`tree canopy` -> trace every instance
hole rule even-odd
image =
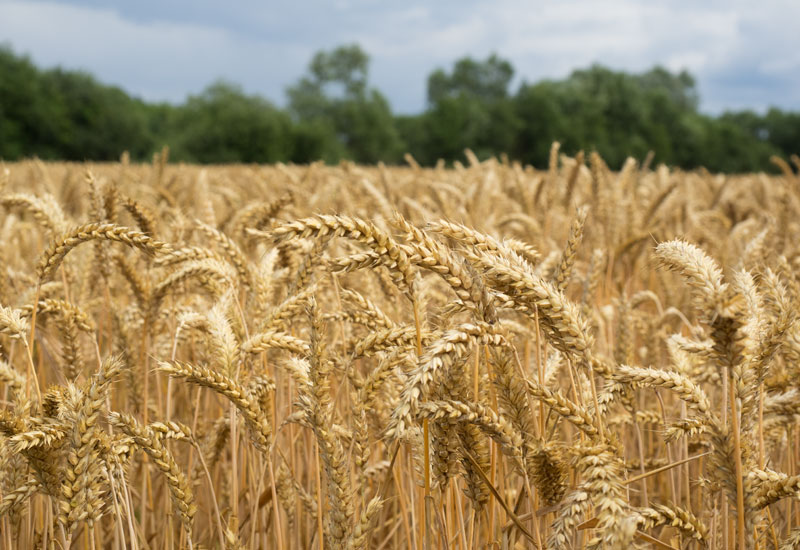
[[[335,161],[341,158],[347,158],[363,163],[374,163],[381,161],[396,162],[402,154],[402,146],[388,101],[378,90],[368,88],[369,57],[358,45],[339,46],[331,52],[318,52],[309,65],[307,76],[302,77],[297,84],[288,88],[289,110],[299,125],[312,135],[316,132],[318,141],[321,145],[318,156],[327,161]]]
[[[171,146],[173,160],[204,163],[309,162],[320,159],[332,164],[346,158],[362,163],[398,163],[408,151],[423,165],[460,160],[468,147],[481,159],[506,153],[513,159],[539,166],[546,164],[551,142],[558,140],[566,153],[597,150],[611,166],[620,166],[629,155],[641,159],[653,150],[658,161],[690,169],[702,166],[719,172],[770,170],[769,157],[774,154],[786,157],[797,152],[800,141],[800,113],[773,108],[762,114],[752,111],[727,112],[716,117],[699,112],[699,96],[694,77],[685,71],[674,73],[659,66],[635,75],[598,65],[575,71],[562,80],[523,81],[513,90],[514,67],[495,53],[483,59],[465,57],[430,73],[427,83],[427,107],[417,115],[394,115],[386,97],[369,83],[370,56],[354,43],[314,54],[304,75],[286,90],[287,108],[281,109],[259,95],[245,93],[238,85],[220,80],[178,105],[140,101],[118,88],[102,84],[87,73],[59,69],[42,70],[7,47],[0,47],[0,161],[36,156],[43,159],[86,160],[116,160],[124,150],[137,160],[145,160],[165,145]]]
[[[427,90],[429,104],[434,105],[450,97],[470,97],[483,102],[493,102],[503,100],[508,97],[508,89],[515,70],[508,61],[500,59],[496,54],[492,54],[483,62],[477,61],[469,57],[458,60],[449,74],[444,69],[438,69],[429,76]]]

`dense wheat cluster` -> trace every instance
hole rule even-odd
[[[0,166],[0,545],[5,548],[294,548],[357,549],[800,548],[800,326],[797,322],[800,256],[800,178],[779,158],[782,176],[727,176],[679,171],[630,160],[615,173],[596,155],[567,157],[554,145],[546,172],[493,159],[481,163],[467,150],[467,167],[422,169],[408,156],[408,167],[342,165],[197,167],[167,164],[164,153],[149,166],[22,163]]]

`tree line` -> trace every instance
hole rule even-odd
[[[464,148],[471,148],[480,159],[506,154],[514,160],[539,166],[546,165],[551,142],[560,141],[562,151],[572,155],[579,150],[599,152],[610,166],[619,167],[629,155],[641,159],[654,150],[656,161],[689,169],[704,166],[712,171],[735,172],[770,170],[770,155],[788,156],[800,152],[800,113],[771,108],[764,115],[751,111],[728,112],[716,117],[698,111],[699,98],[694,78],[687,72],[674,73],[659,67],[635,75],[596,65],[572,72],[566,79],[524,82],[512,91],[513,65],[494,54],[482,60],[466,57],[428,75],[426,109],[417,115],[395,115],[385,96],[369,84],[369,57],[358,45],[347,45],[315,54],[304,77],[287,89],[287,107],[281,109],[259,95],[248,94],[231,82],[217,81],[179,105],[141,101],[118,88],[100,83],[90,74],[58,68],[44,71],[8,47],[0,47],[0,159],[9,161],[35,156],[44,159],[112,161],[127,150],[133,160],[145,160],[168,144],[172,160],[203,163],[337,162],[345,158],[361,163],[401,163],[407,151],[423,166],[463,159]]]

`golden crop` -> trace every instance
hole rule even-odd
[[[597,155],[559,156],[555,143],[548,172],[492,159],[481,163],[468,151],[469,167],[422,169],[409,157],[409,167],[323,166],[169,166],[163,153],[152,165],[23,163],[0,166],[0,498],[0,546],[7,548],[323,548],[327,549],[704,548],[800,548],[800,369],[799,280],[800,178],[781,160],[782,176],[725,176],[628,163],[613,173]]]

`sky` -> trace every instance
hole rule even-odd
[[[27,54],[38,66],[88,70],[104,83],[116,85],[145,100],[180,102],[220,77],[242,85],[247,92],[261,94],[280,106],[286,103],[285,89],[303,75],[314,52],[356,42],[370,55],[370,83],[386,95],[396,113],[418,113],[426,107],[426,79],[435,68],[451,68],[455,60],[468,55],[482,60],[493,52],[510,61],[515,69],[514,90],[521,82],[563,78],[596,62],[618,70],[642,71],[659,64],[673,70],[687,69],[697,78],[702,110],[715,115],[727,109],[753,109],[762,111],[771,106],[800,111],[800,0],[669,0],[657,2],[650,0],[453,1],[297,0],[293,2],[265,0],[48,0],[0,0],[0,42],[10,45],[17,54]]]

